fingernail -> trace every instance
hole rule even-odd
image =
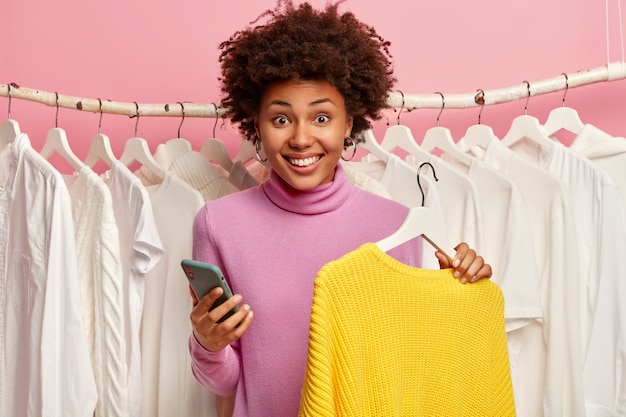
[[[463,279],[462,277],[460,281],[463,285],[464,284],[468,281],[467,280],[464,276]]]
[[[454,274],[453,274],[455,278],[459,278],[460,274],[459,271],[455,271]]]
[[[453,263],[453,267],[458,267],[460,264],[461,260],[459,259],[455,259]]]
[[[477,281],[477,278],[478,277],[474,276],[470,279],[470,283],[471,281],[472,283]]]
[[[240,303],[242,300],[242,296],[238,294],[233,297],[233,301],[236,303]]]

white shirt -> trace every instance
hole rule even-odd
[[[142,416],[147,417],[216,417],[215,396],[199,384],[192,373],[187,341],[192,328],[189,316],[192,306],[188,283],[179,264],[183,258],[191,258],[192,250],[192,226],[196,214],[205,203],[201,193],[175,175],[167,173],[162,183],[147,187],[156,222],[165,252],[163,258],[146,276],[146,293],[141,335],[143,368],[143,405]]]
[[[471,159],[471,165],[467,166],[460,162],[451,159],[447,154],[443,154],[442,159],[468,175],[477,188],[482,209],[488,216],[484,222],[485,243],[483,256],[492,267],[493,273],[492,279],[501,287],[505,298],[505,318],[508,332],[524,326],[543,315],[541,301],[540,283],[528,218],[519,191],[513,182],[477,159]]]
[[[620,137],[614,137],[590,124],[586,124],[579,133],[569,147],[573,151],[586,158],[605,169],[621,190],[625,202],[626,200],[626,138]]]
[[[558,175],[566,185],[573,203],[579,247],[578,265],[581,273],[580,285],[581,325],[581,348],[583,360],[583,380],[587,414],[589,417],[626,414],[626,361],[622,360],[626,355],[626,305],[623,301],[626,297],[626,282],[623,278],[622,258],[626,250],[626,218],[624,204],[618,187],[605,170],[555,141],[548,148],[535,146],[529,139],[522,139],[510,147],[518,154]]]
[[[519,417],[558,416],[583,417],[585,413],[582,379],[582,360],[580,348],[580,330],[579,321],[580,311],[579,286],[571,284],[580,281],[577,262],[572,262],[578,255],[573,207],[567,189],[560,179],[546,170],[522,159],[498,140],[489,140],[486,149],[475,146],[466,151],[511,179],[519,189],[527,212],[541,284],[543,319],[532,323],[521,331],[508,334],[509,353],[516,400],[516,412]],[[457,144],[464,150],[464,143],[461,139]]]
[[[92,417],[96,407],[97,393],[83,322],[84,311],[81,297],[69,192],[60,174],[32,148],[27,134],[18,134],[9,147],[2,150],[0,207],[0,415],[36,417],[45,416],[73,416]]]
[[[95,416],[128,416],[128,371],[126,365],[126,353],[127,345],[124,335],[124,298],[122,268],[117,224],[115,222],[111,194],[101,178],[86,165],[72,175],[63,175],[71,196],[79,274],[85,307],[85,325],[87,331],[99,399]]]
[[[160,261],[163,254],[163,248],[154,217],[149,196],[141,181],[122,163],[115,159],[110,170],[102,176],[112,196],[112,206],[117,227],[119,231],[119,243],[122,267],[120,275],[124,289],[125,315],[124,325],[127,350],[125,361],[128,365],[129,416],[140,417],[142,408],[142,363],[140,339],[141,322],[144,308],[144,298],[146,274]]]

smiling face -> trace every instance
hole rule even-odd
[[[334,179],[335,169],[344,148],[344,139],[350,135],[352,126],[352,118],[347,115],[344,98],[335,87],[325,81],[300,81],[290,80],[272,84],[263,94],[258,115],[255,119],[255,126],[265,154],[273,170],[295,190],[310,190],[321,184],[330,182]]]

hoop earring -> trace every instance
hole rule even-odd
[[[346,137],[344,140],[344,147],[345,147],[345,143],[349,140],[353,148],[352,154],[349,159],[344,158],[343,154],[341,155],[341,159],[347,162],[352,160],[356,154],[357,150],[357,143],[350,137]],[[344,149],[345,152],[345,148]]]
[[[255,143],[255,151],[256,157],[259,161],[263,163],[267,162],[267,157],[263,158],[261,158],[260,153],[260,146],[261,142],[260,138],[257,137]]]

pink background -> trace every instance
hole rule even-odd
[[[73,96],[139,103],[214,102],[219,101],[218,72],[218,44],[276,3],[272,0],[182,1],[142,0],[111,0],[96,2],[80,0],[3,0],[0,6],[1,25],[0,84],[15,82],[21,86]],[[351,10],[361,19],[374,26],[390,42],[398,80],[397,89],[407,93],[464,93],[507,87],[530,81],[554,77],[562,73],[594,68],[623,59],[617,0],[608,0],[610,54],[607,50],[606,4],[602,1],[530,0],[513,2],[500,0],[454,1],[395,1],[347,0],[340,10]],[[626,137],[626,80],[570,88],[565,103],[577,110],[583,122],[591,123],[613,135]],[[12,100],[11,116],[30,137],[35,149],[41,149],[47,132],[55,124],[55,108],[24,100]],[[98,132],[99,114],[60,108],[57,124],[66,130],[70,146],[79,157],[85,157],[92,137]],[[181,120],[174,117],[142,117],[138,127],[138,136],[145,138],[154,152],[157,144],[176,137]],[[490,125],[498,136],[504,136],[513,118],[523,113],[525,100],[485,107],[481,123]],[[135,120],[121,115],[104,114],[101,132],[110,137],[115,155],[121,155],[125,140],[134,136]],[[441,125],[450,128],[455,139],[460,138],[467,127],[477,122],[478,108],[446,109],[441,116]],[[180,134],[198,150],[203,140],[212,137],[215,119],[186,117]],[[410,126],[418,142],[426,129],[435,125],[438,109],[423,109],[401,114],[401,123]],[[531,97],[527,112],[543,122],[551,109],[561,105],[562,92]],[[234,127],[220,121],[215,136],[225,141],[232,154],[239,148],[240,139]],[[375,134],[381,138],[387,123],[396,123],[395,114],[390,111],[389,118],[375,124]],[[8,100],[0,99],[0,121],[6,117]],[[326,0],[313,0],[312,5],[323,6]]]

